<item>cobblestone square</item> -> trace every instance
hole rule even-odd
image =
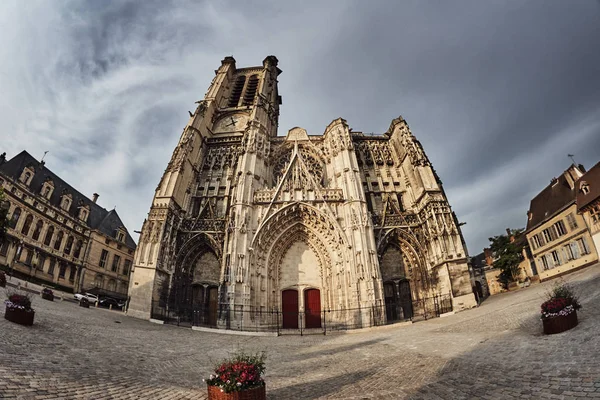
[[[600,265],[595,265],[563,278],[573,284],[580,296],[583,307],[579,314],[580,325],[570,331],[552,336],[542,336],[539,306],[554,282],[548,282],[510,293],[501,294],[488,299],[478,308],[446,317],[405,325],[394,325],[363,331],[343,334],[303,336],[256,337],[200,332],[168,325],[159,325],[129,317],[119,312],[93,308],[85,309],[66,301],[47,302],[38,296],[34,297],[35,321],[34,327],[23,327],[0,318],[0,398],[35,399],[206,399],[206,389],[201,379],[210,374],[212,365],[237,347],[250,351],[267,350],[267,393],[269,399],[307,399],[328,398],[351,399],[513,399],[557,399],[600,398],[600,311]]]

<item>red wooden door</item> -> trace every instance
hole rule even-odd
[[[320,295],[320,291],[317,289],[309,289],[304,292],[305,308],[306,313],[305,317],[306,325],[305,323],[306,328],[321,328],[321,314]]]
[[[298,329],[298,313],[299,309],[298,292],[297,290],[290,289],[282,291],[282,300],[283,322],[283,329]]]

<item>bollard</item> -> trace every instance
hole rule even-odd
[[[112,310],[112,304],[109,305],[109,310]]]

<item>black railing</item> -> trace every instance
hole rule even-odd
[[[231,307],[227,305],[211,308],[184,304],[169,306],[164,302],[154,301],[152,307],[151,318],[161,320],[166,323],[189,327],[202,327],[255,332],[273,332],[279,335],[290,334],[327,334],[327,332],[366,328],[408,321],[416,321],[430,319],[452,311],[452,299],[450,295],[439,295],[410,302],[396,303],[390,302],[374,306],[342,309],[326,309],[316,313],[299,311],[295,312],[283,312],[277,309],[273,310],[246,308],[241,306]]]

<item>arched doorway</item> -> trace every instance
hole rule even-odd
[[[282,292],[282,303],[283,325],[282,325],[284,329],[298,329],[298,318],[299,312],[298,295],[298,291],[293,289],[289,289]]]
[[[317,289],[307,289],[304,293],[305,324],[305,328],[321,328],[321,306],[320,291]]]

